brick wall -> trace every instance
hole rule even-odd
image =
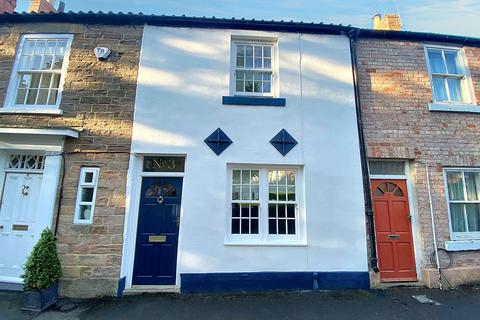
[[[430,267],[429,257],[433,250],[432,233],[426,178],[425,162],[429,165],[431,177],[432,199],[437,229],[438,245],[443,248],[445,240],[450,240],[443,170],[444,166],[480,166],[480,148],[477,141],[480,136],[480,115],[445,112],[430,112],[427,105],[433,98],[422,43],[379,40],[360,40],[358,47],[359,76],[361,103],[369,158],[396,158],[413,160],[415,207],[420,235],[421,248],[423,267]],[[465,48],[467,58],[476,93],[480,95],[480,48]],[[474,268],[480,266],[480,252],[453,253],[454,268]]]
[[[7,12],[12,12],[15,10],[16,6],[16,0],[0,0],[0,13]]]
[[[114,294],[119,277],[120,264],[122,248],[125,205],[125,191],[130,147],[137,74],[142,27],[128,26],[104,26],[72,24],[40,24],[0,25],[0,104],[3,104],[13,63],[17,43],[21,33],[68,33],[74,35],[61,106],[63,116],[20,115],[10,114],[0,114],[0,126],[5,127],[68,127],[81,131],[79,139],[67,139],[65,147],[65,175],[58,231],[58,245],[63,265],[62,293],[66,295],[82,296]],[[80,169],[81,166],[100,166],[99,185],[93,225],[73,225],[73,215]],[[97,46],[104,46],[112,49],[111,57],[105,62],[98,62],[92,50]]]

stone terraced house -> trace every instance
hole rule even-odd
[[[475,137],[479,135],[475,95],[480,83],[479,39],[399,31],[400,24],[396,16],[374,17],[374,30],[335,25],[228,19],[93,13],[0,14],[0,160],[1,202],[0,215],[0,288],[21,288],[22,265],[44,226],[55,231],[62,263],[61,295],[87,297],[162,290],[183,292],[363,288],[395,282],[438,286],[435,251],[440,259],[443,286],[449,281],[454,285],[480,280],[479,260],[480,222],[480,175]]]

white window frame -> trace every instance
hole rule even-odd
[[[306,246],[306,223],[304,203],[303,167],[286,165],[279,166],[273,165],[232,165],[227,168],[228,183],[226,213],[226,228],[224,244],[229,245],[280,246]],[[268,205],[270,202],[268,196],[268,172],[274,170],[291,170],[295,172],[295,176],[296,222],[295,227],[296,235],[280,234],[269,234],[268,227]],[[232,186],[233,170],[258,170],[260,178],[259,189],[259,234],[231,234],[232,212],[232,203],[237,201],[232,199]],[[291,203],[286,200],[281,203]]]
[[[462,167],[464,168],[445,168],[443,172],[444,176],[445,190],[445,195],[448,213],[449,229],[450,234],[452,240],[480,240],[480,232],[454,232],[453,229],[450,208],[450,202],[457,203],[480,203],[480,200],[474,200],[470,201],[466,200],[450,201],[449,197],[448,186],[447,173],[450,172],[459,172],[459,171],[463,173],[468,172],[480,172],[480,168],[468,168]],[[463,183],[464,194],[466,197],[466,187],[464,174],[462,175]]]
[[[98,187],[99,169],[98,167],[81,167],[80,174],[78,186],[76,202],[74,216],[74,224],[92,224],[93,220],[96,202],[96,196]],[[82,191],[84,187],[92,188],[94,189],[93,193],[92,202],[85,202],[81,201],[81,197]],[[80,205],[91,205],[90,219],[79,219],[80,211]],[[85,177],[87,173],[93,173],[92,182],[85,182]]]
[[[232,36],[231,40],[230,61],[230,96],[260,97],[279,97],[279,71],[278,62],[279,58],[278,53],[278,39],[269,37],[254,37],[236,36]],[[244,69],[247,71],[258,71],[260,72],[268,70],[272,72],[271,89],[271,93],[251,92],[236,92],[236,79],[235,75],[236,71],[236,51],[237,45],[268,45],[272,46],[271,61],[271,69]]]
[[[438,109],[438,111],[445,111],[456,110],[447,108],[451,107],[466,105],[472,107],[470,106],[475,106],[476,102],[472,81],[464,49],[462,47],[454,46],[444,46],[428,44],[424,46],[424,51],[429,77],[432,96],[432,101],[433,109]],[[429,49],[438,50],[442,50],[442,56],[445,51],[457,51],[460,63],[460,68],[463,73],[457,77],[461,80],[462,97],[462,101],[435,101],[433,79],[434,75],[445,77],[455,77],[450,74],[433,74],[430,63],[428,52]],[[449,88],[447,82],[446,86],[447,96],[450,96]]]
[[[15,61],[10,78],[6,97],[4,107],[0,112],[1,113],[11,112],[14,113],[46,113],[61,114],[61,110],[59,108],[61,102],[65,78],[69,62],[72,40],[73,42],[73,34],[26,34],[21,36],[15,57]],[[29,39],[39,39],[43,40],[54,39],[63,39],[67,41],[61,72],[60,81],[58,91],[57,100],[55,105],[19,105],[15,104],[15,100],[17,92],[19,79],[18,71],[21,55],[23,51],[25,42]]]

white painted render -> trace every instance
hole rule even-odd
[[[127,276],[127,288],[131,286],[143,154],[186,155],[186,165],[184,174],[177,270],[177,278],[180,273],[282,271],[368,271],[367,260],[363,191],[349,42],[347,37],[339,36],[229,30],[175,28],[146,26],[144,30],[138,79],[132,142],[132,149],[127,190],[127,211],[122,276]],[[303,168],[303,208],[306,219],[306,243],[298,245],[227,245],[225,241],[228,206],[230,197],[227,166],[232,164],[294,165]],[[229,96],[230,58],[230,40],[232,36],[261,36],[278,38],[279,64],[279,97],[286,98],[286,107],[267,107],[222,105],[222,96]],[[219,157],[202,141],[217,128],[221,128],[234,142]],[[284,158],[269,142],[283,127],[299,142]]]

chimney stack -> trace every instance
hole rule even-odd
[[[401,23],[400,16],[396,14],[385,14],[382,19],[382,16],[379,14],[377,14],[372,18],[373,22],[373,29],[376,30],[400,31],[402,27]]]
[[[0,0],[0,14],[3,13],[11,13],[15,11],[16,5],[17,0]]]
[[[29,12],[33,12],[37,13],[42,12],[47,13],[51,13],[64,12],[59,10],[55,9],[55,4],[56,0],[30,0],[30,5]],[[62,0],[59,5],[59,9],[63,10],[64,8],[64,4]]]

